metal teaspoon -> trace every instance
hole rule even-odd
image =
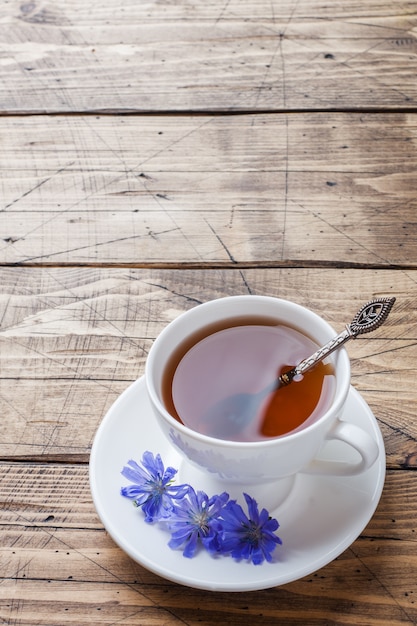
[[[336,336],[310,356],[272,382],[269,386],[257,393],[238,393],[224,399],[209,408],[203,417],[201,423],[204,427],[204,433],[218,438],[227,439],[233,438],[238,433],[251,421],[256,414],[260,404],[267,395],[292,382],[305,373],[349,340],[355,338],[359,335],[373,331],[382,325],[387,318],[396,300],[394,297],[372,299],[361,307],[350,323],[346,325],[345,330]]]

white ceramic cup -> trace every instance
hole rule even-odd
[[[321,346],[338,334],[331,326],[315,313],[293,302],[267,296],[245,295],[220,298],[197,306],[181,315],[169,324],[156,339],[149,353],[145,371],[146,387],[154,413],[164,434],[188,462],[205,474],[215,478],[223,485],[236,484],[243,488],[251,486],[270,484],[302,472],[337,476],[358,474],[371,467],[378,457],[379,449],[375,440],[360,427],[340,419],[346,402],[350,387],[350,363],[346,350],[342,347],[327,358],[333,365],[335,375],[335,389],[333,398],[327,410],[312,423],[297,431],[277,438],[250,442],[227,441],[201,434],[182,424],[169,413],[163,403],[161,390],[163,374],[170,356],[183,341],[200,329],[219,321],[239,316],[252,315],[269,317],[299,330]],[[320,460],[315,458],[328,440],[339,440],[358,451],[353,456],[353,462],[340,462],[336,460]]]

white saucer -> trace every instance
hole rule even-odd
[[[90,461],[90,484],[95,506],[105,527],[113,539],[131,558],[158,575],[187,586],[214,591],[244,591],[264,589],[287,583],[308,575],[327,564],[343,552],[360,534],[372,516],[380,499],[385,477],[385,453],[383,439],[376,420],[368,406],[356,390],[351,388],[343,418],[347,421],[358,424],[373,435],[379,444],[380,454],[375,464],[363,474],[355,477],[324,477],[301,474],[297,475],[292,491],[284,503],[271,513],[281,523],[278,533],[284,543],[274,551],[274,562],[258,566],[223,556],[215,558],[203,551],[190,560],[182,556],[182,552],[170,549],[167,545],[170,535],[158,526],[145,523],[142,511],[133,507],[131,501],[120,495],[120,487],[129,483],[119,473],[130,458],[140,462],[144,451],[159,452],[165,465],[180,468],[184,461],[164,437],[154,419],[145,388],[144,379],[140,377],[115,402],[101,423],[94,440]],[[340,460],[351,461],[352,451],[346,444],[332,450],[329,445],[324,458],[335,456]],[[249,494],[257,499],[256,493],[248,489]],[[180,469],[177,483],[182,482]],[[200,488],[197,478],[194,488]]]

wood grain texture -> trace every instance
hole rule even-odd
[[[141,111],[228,111],[294,109],[316,109],[380,107],[414,108],[417,101],[417,90],[414,68],[417,57],[415,1],[373,1],[364,4],[354,0],[339,6],[319,0],[267,0],[243,2],[236,0],[191,3],[186,0],[161,4],[155,0],[120,6],[111,1],[90,5],[78,0],[72,2],[35,0],[31,2],[7,2],[2,8],[0,40],[3,51],[1,62],[2,98],[0,108],[4,112]]]
[[[1,182],[0,260],[1,264],[110,264],[179,266],[232,266],[238,264],[300,265],[417,266],[416,176],[417,162],[417,114],[320,114],[308,113],[296,115],[266,115],[170,117],[58,117],[0,118],[2,145],[0,164],[4,172]]]
[[[416,488],[417,238],[416,200],[417,142],[417,0],[347,0],[341,4],[314,0],[70,0],[8,0],[0,5],[0,450],[0,623],[9,626],[212,626],[216,624],[259,626],[399,626],[417,624]],[[353,383],[374,411],[385,441],[388,469],[382,499],[367,528],[339,558],[313,574],[283,587],[243,594],[203,592],[168,582],[136,564],[114,544],[95,512],[88,483],[88,462],[94,435],[107,410],[130,383],[142,375],[150,345],[165,325],[184,311],[210,299],[235,294],[263,294],[291,299],[318,312],[339,331],[363,302],[378,295],[395,295],[398,300],[386,324],[373,334],[349,343]]]
[[[417,592],[411,582],[417,575],[417,559],[415,555],[417,504],[414,471],[388,472],[384,493],[374,517],[358,539],[337,559],[317,572],[293,583],[265,591],[237,594],[214,593],[182,588],[147,571],[124,554],[107,535],[96,515],[89,492],[87,467],[78,465],[31,464],[1,463],[0,468],[0,600],[0,618],[6,623],[18,618],[20,624],[87,624],[91,618],[92,624],[187,624],[191,626],[202,623],[255,624],[341,624],[356,623],[383,626],[414,623],[417,618]],[[399,579],[395,574],[399,567],[408,575]]]
[[[319,313],[339,332],[363,303],[378,295],[396,295],[398,300],[386,324],[373,334],[350,343],[348,349],[352,362],[352,383],[368,402],[378,419],[386,441],[388,463],[390,467],[417,467],[415,444],[417,437],[414,406],[414,390],[417,356],[416,272],[306,269],[184,270],[94,269],[26,268],[5,268],[0,271],[2,290],[0,298],[0,409],[3,419],[0,423],[0,457],[10,459],[50,459],[87,461],[95,430],[109,407],[125,388],[143,373],[146,357],[152,342],[166,324],[182,312],[212,298],[247,293],[276,296],[293,300]]]

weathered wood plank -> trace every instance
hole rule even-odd
[[[0,107],[3,112],[112,111],[220,110],[225,111],[250,110],[354,108],[381,106],[410,108],[416,106],[417,92],[414,69],[416,58],[416,2],[397,0],[361,3],[353,0],[338,7],[318,0],[241,2],[237,0],[204,3],[172,2],[161,5],[157,0],[131,4],[122,10],[113,2],[104,2],[93,9],[79,0],[70,3],[60,0],[51,4],[38,0],[24,3],[10,2],[3,7],[0,34],[3,51],[1,67],[2,96]]]
[[[0,263],[61,264],[211,265],[258,264],[364,264],[371,267],[396,265],[417,266],[417,223],[415,218],[417,115],[302,114],[218,117],[64,117],[0,118],[1,143],[0,164],[4,173],[1,182]]]
[[[285,623],[334,624],[356,623],[378,625],[413,623],[417,619],[416,592],[417,561],[415,553],[417,506],[414,471],[388,471],[384,493],[374,516],[358,540],[336,560],[317,572],[296,582],[266,591],[252,593],[245,600],[241,594],[210,593],[184,588],[160,578],[135,563],[120,550],[103,530],[94,510],[88,488],[88,470],[85,466],[2,463],[0,467],[0,547],[0,618],[6,621],[19,610],[20,624],[64,624],[63,615],[67,624],[78,624],[91,617],[92,623],[111,624],[120,620],[128,624],[214,623],[241,624],[243,617],[248,624],[273,624],[285,618]]]
[[[211,298],[247,293],[271,295],[294,300],[318,312],[339,331],[363,302],[377,295],[397,295],[398,301],[386,325],[371,336],[358,339],[347,346],[352,362],[352,384],[361,392],[379,420],[386,443],[388,462],[391,467],[417,467],[415,448],[417,429],[415,417],[416,337],[416,272],[306,269],[261,269],[193,271],[107,269],[3,268],[0,272],[2,291],[0,298],[0,457],[5,458],[50,458],[87,460],[94,433],[104,414],[120,393],[143,372],[147,353],[152,342],[166,324],[183,311]]]
[[[350,563],[337,561],[309,579],[295,584],[262,592],[253,592],[249,595],[211,593],[182,588],[165,582],[147,585],[140,582],[133,584],[84,581],[80,583],[69,580],[5,580],[0,587],[1,609],[0,617],[7,623],[19,615],[19,626],[70,624],[90,623],[96,626],[111,625],[119,622],[131,626],[168,626],[180,624],[211,626],[216,622],[240,626],[243,621],[251,626],[265,625],[274,626],[278,623],[318,626],[324,624],[341,625],[358,623],[370,626],[403,626],[415,623],[416,615],[413,598],[415,587],[410,579],[403,579],[403,587],[394,594],[380,585],[364,567],[361,561],[352,558]],[[408,565],[398,558],[398,567]]]
[[[74,552],[86,550],[92,555],[112,546],[95,511],[90,493],[87,464],[81,464],[0,462],[0,497],[2,504],[0,511],[1,542],[12,550],[16,547],[22,550],[47,547],[52,552],[59,548],[60,553],[66,551],[68,538],[73,536],[74,542],[71,548]],[[415,543],[417,530],[417,493],[415,489],[415,470],[398,470],[388,470],[381,500],[371,521],[361,535],[361,540],[394,540]],[[33,561],[33,577],[40,576],[39,566]],[[128,582],[135,582],[136,573],[131,573],[123,579]],[[78,572],[74,579],[80,580],[92,574]],[[117,576],[121,576],[125,566],[122,562],[117,567]],[[2,569],[2,575],[12,575],[10,570]],[[90,536],[96,532],[96,538],[93,543]],[[120,477],[121,485],[126,482]],[[10,551],[11,558],[16,559]],[[44,557],[40,556],[40,563]]]
[[[19,626],[55,626],[59,624],[79,625],[86,623],[96,626],[109,626],[120,623],[126,626],[211,626],[215,623],[226,623],[232,626],[240,626],[243,622],[249,626],[274,626],[282,624],[321,626],[326,623],[335,626],[358,623],[370,626],[403,626],[415,623],[416,615],[415,610],[408,598],[400,598],[405,605],[371,591],[367,598],[358,597],[358,590],[370,589],[370,576],[357,574],[349,596],[335,593],[327,594],[325,590],[329,579],[312,578],[312,584],[304,584],[304,594],[299,592],[299,586],[292,589],[279,588],[266,592],[254,592],[249,595],[235,594],[204,593],[165,584],[152,588],[134,585],[63,581],[42,581],[30,580],[21,582],[5,581],[0,588],[0,597],[4,598],[0,616],[8,623],[19,615]],[[337,575],[339,581],[338,590],[347,589],[340,580],[352,581],[342,566]],[[150,595],[155,597],[155,603],[151,606],[141,604],[143,596],[147,599]]]

